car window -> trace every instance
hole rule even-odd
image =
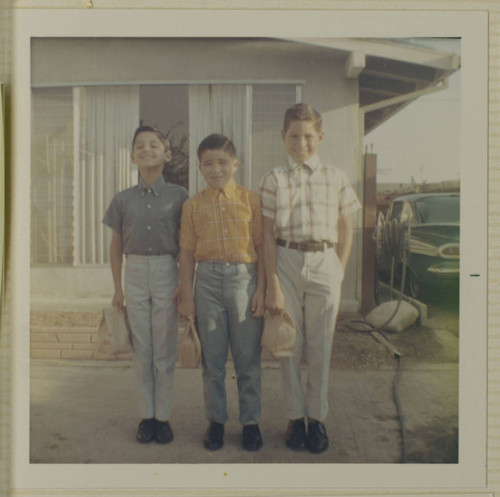
[[[403,207],[403,202],[399,201],[395,201],[392,205],[392,207],[389,219],[400,219],[400,217]]]
[[[447,196],[437,197],[429,197],[418,199],[415,203],[415,207],[418,219],[421,224],[446,223],[458,223],[460,220],[460,196]]]
[[[403,222],[408,222],[409,220],[413,220],[412,211],[410,204],[406,201],[403,205],[402,211],[401,213],[400,220],[403,224]]]

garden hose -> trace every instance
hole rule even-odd
[[[388,339],[383,330],[395,317],[400,307],[405,286],[406,280],[406,268],[409,251],[410,234],[411,232],[410,223],[406,226],[399,223],[397,219],[394,219],[383,222],[383,216],[379,216],[377,220],[377,242],[380,237],[383,253],[392,257],[393,263],[402,263],[402,270],[400,291],[396,307],[391,316],[381,325],[376,327],[364,320],[354,320],[347,323],[346,326],[353,331],[364,332],[368,332],[391,352],[393,356],[398,362],[398,366],[395,378],[393,384],[393,395],[399,421],[402,441],[402,462],[407,463],[407,444],[406,425],[399,395],[399,385],[403,368],[403,356],[392,344]],[[391,282],[391,298],[392,296],[392,280]],[[377,254],[380,247],[377,246]]]

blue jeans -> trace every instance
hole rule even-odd
[[[226,363],[230,344],[236,373],[239,397],[239,420],[244,425],[258,423],[260,418],[261,404],[261,352],[262,318],[254,318],[251,314],[251,301],[256,288],[256,264],[232,263],[213,261],[200,261],[197,267],[194,293],[198,328],[202,349],[202,361],[204,392],[206,415],[209,420],[224,424],[228,420],[225,385]]]

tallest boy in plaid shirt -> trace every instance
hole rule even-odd
[[[345,174],[339,169],[324,164],[315,153],[324,136],[321,115],[310,105],[298,104],[286,111],[282,135],[289,157],[287,163],[268,172],[261,182],[261,196],[263,207],[264,248],[267,286],[266,307],[270,313],[277,314],[286,307],[293,319],[297,330],[294,356],[280,359],[284,389],[285,410],[289,420],[285,443],[292,450],[308,449],[317,454],[328,448],[328,438],[323,422],[328,412],[328,376],[334,329],[339,306],[341,285],[352,246],[353,230],[350,214],[359,208],[360,204]],[[301,380],[301,361],[304,356],[308,369],[305,392]]]

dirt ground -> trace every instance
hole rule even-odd
[[[100,321],[101,313],[66,312],[60,311],[31,311],[30,316],[30,324],[33,326],[38,326],[57,327],[55,326],[68,327],[74,326],[83,327],[97,327]]]
[[[401,333],[385,333],[385,337],[397,350],[405,358],[432,363],[443,362],[454,362],[458,360],[456,347],[449,347],[442,339],[436,329],[458,335],[458,311],[440,306],[431,307],[429,318],[424,325],[416,324]],[[355,331],[351,328],[360,328],[356,321],[363,318],[359,315],[352,312],[339,315],[333,346],[332,365],[335,369],[391,369],[395,367],[394,354],[373,337],[369,331]],[[32,326],[77,327],[97,327],[101,317],[101,313],[59,312],[48,312],[32,311],[31,316],[31,322]]]

